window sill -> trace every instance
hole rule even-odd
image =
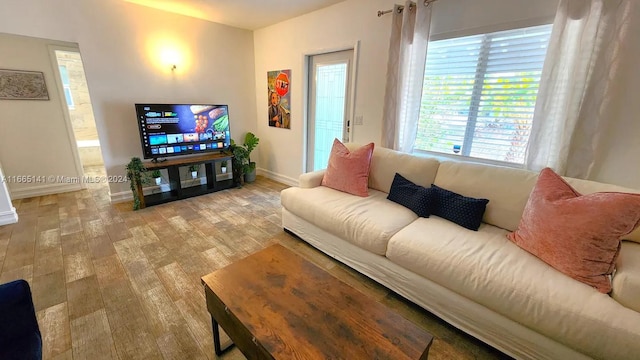
[[[448,154],[436,152],[421,150],[415,150],[411,153],[418,156],[434,158],[440,161],[451,161],[473,163],[506,167],[514,168],[519,169],[525,169],[524,164],[511,163],[507,162],[486,159],[470,157],[460,155]]]

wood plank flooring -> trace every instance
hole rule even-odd
[[[30,283],[43,339],[45,359],[214,359],[210,318],[206,309],[204,293],[200,280],[202,276],[274,243],[280,243],[322,267],[357,289],[395,310],[435,336],[429,359],[498,359],[507,357],[494,349],[468,336],[374,282],[326,256],[282,230],[279,192],[287,186],[259,176],[256,182],[239,188],[133,211],[130,203],[110,204],[107,185],[92,185],[86,190],[13,201],[19,215],[19,223],[0,227],[0,283],[22,278]],[[245,359],[235,348],[222,359]]]

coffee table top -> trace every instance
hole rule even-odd
[[[277,359],[426,359],[433,338],[430,334],[388,308],[341,281],[322,269],[280,245],[276,244],[203,277],[202,282],[222,301],[263,347]]]

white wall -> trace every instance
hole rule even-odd
[[[43,71],[50,100],[0,100],[0,160],[4,167],[5,174],[11,181],[6,183],[13,199],[17,199],[41,193],[70,191],[80,189],[80,183],[68,183],[51,181],[47,176],[77,178],[80,170],[76,167],[75,156],[69,138],[67,126],[63,116],[63,109],[55,79],[56,75],[50,59],[48,45],[54,43],[53,41],[21,36],[0,34],[0,68],[5,69]],[[36,179],[28,178],[35,175]]]
[[[353,126],[353,140],[360,143],[369,142],[380,143],[388,48],[391,20],[391,14],[378,18],[377,11],[391,9],[394,4],[402,1],[386,0],[348,0],[339,4],[262,29],[254,31],[257,134],[260,138],[258,167],[282,181],[295,182],[299,174],[303,172],[303,155],[305,110],[304,95],[305,78],[304,55],[339,49],[352,46],[359,40],[360,46],[355,103],[356,115],[362,115],[364,120],[363,126]],[[492,28],[502,24],[532,19],[546,18],[552,22],[558,0],[492,0],[488,1],[466,0],[442,0],[434,4],[432,19],[432,34],[436,36],[451,32],[469,33],[469,29]],[[269,127],[266,118],[267,107],[265,99],[266,71],[292,68],[291,109],[291,130]]]
[[[232,122],[231,131],[236,139],[247,131],[255,131],[254,61],[252,32],[178,15],[171,14],[118,0],[88,0],[78,1],[56,0],[5,0],[0,3],[0,32],[73,42],[79,44],[91,96],[106,169],[109,175],[124,175],[124,168],[132,156],[142,156],[134,106],[136,102],[188,103],[193,102],[228,104]],[[155,48],[163,43],[173,45],[184,58],[174,73],[167,66],[158,64],[160,48]],[[110,188],[113,197],[128,190],[128,183],[111,183]],[[0,154],[6,163],[4,171],[9,172],[10,154]],[[0,64],[7,53],[0,51]],[[34,127],[46,119],[35,119]],[[46,139],[43,135],[35,140]],[[55,165],[63,164],[54,160]]]

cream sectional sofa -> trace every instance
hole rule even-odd
[[[524,170],[471,163],[446,161],[409,155],[377,147],[373,154],[369,182],[369,197],[359,197],[321,186],[323,171],[301,174],[298,186],[283,190],[281,194],[283,227],[320,250],[380,283],[460,329],[516,358],[529,359],[640,359],[640,231],[636,230],[623,242],[610,296],[566,276],[509,241],[505,235],[517,227],[529,195],[537,179],[537,173]],[[386,199],[396,172],[422,186],[433,184],[466,196],[490,199],[481,226],[476,233],[439,217],[420,218],[410,210]],[[575,179],[566,180],[582,194],[604,191],[640,192],[611,185]],[[358,145],[348,144],[351,150]]]

